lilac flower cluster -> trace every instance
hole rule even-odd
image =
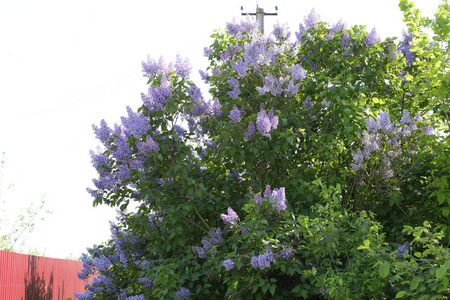
[[[236,78],[232,78],[226,82],[230,85],[230,87],[233,89],[227,93],[232,99],[234,99],[238,98],[241,92],[239,83]]]
[[[272,131],[277,129],[278,125],[278,116],[274,115],[274,113],[273,108],[269,111],[268,115],[262,108],[261,111],[257,114],[256,127],[257,131],[262,135],[268,137]]]
[[[221,214],[220,216],[223,221],[227,224],[231,224],[239,221],[239,217],[236,213],[232,208],[228,207],[227,212],[227,214]]]
[[[262,87],[256,87],[256,89],[261,95],[265,95],[265,94],[270,92],[273,96],[276,96],[281,94],[283,90],[280,82],[274,75],[270,74],[264,78],[264,86]]]
[[[234,262],[230,259],[226,259],[228,260],[223,261],[222,265],[226,268],[226,271],[229,271],[235,267],[235,266]]]
[[[105,120],[101,120],[100,125],[100,127],[98,127],[94,124],[92,125],[94,132],[96,136],[103,144],[107,144],[111,141],[112,137],[112,132]]]
[[[238,37],[240,37],[245,33],[250,35],[253,34],[257,33],[259,29],[258,24],[258,23],[253,21],[249,16],[245,20],[241,20],[238,24],[235,19],[233,22],[226,23],[226,32],[231,35]]]
[[[256,204],[262,204],[265,200],[272,199],[276,201],[276,207],[279,212],[287,209],[287,206],[285,193],[285,189],[284,187],[278,188],[280,189],[274,188],[272,192],[270,185],[266,185],[265,191],[264,192],[262,196],[261,193],[256,194],[254,199]]]
[[[197,246],[192,247],[192,250],[197,254],[199,258],[205,258],[206,256],[207,251],[211,251],[212,253],[216,252],[216,250],[213,246],[219,245],[223,243],[222,230],[219,228],[211,228],[209,232],[209,237],[203,237],[202,241],[203,247]]]
[[[143,284],[143,288],[146,289],[151,289],[153,286],[155,277],[151,277],[150,279],[146,277],[142,277],[144,278],[139,278],[138,281]]]
[[[177,55],[175,65],[175,71],[177,75],[186,79],[189,78],[190,73],[192,69],[192,67],[189,61],[186,57],[183,61],[180,55]]]
[[[234,105],[232,110],[231,110],[229,114],[229,119],[230,117],[231,122],[235,123],[239,123],[241,120],[241,111],[236,107],[238,106]]]
[[[296,32],[295,34],[298,42],[301,43],[303,34],[309,29],[311,28],[315,28],[318,24],[320,21],[320,17],[315,11],[315,9],[312,9],[310,13],[307,17],[304,18],[304,21],[305,25],[301,24],[299,26],[299,32]]]
[[[86,285],[86,290],[84,294],[78,293],[74,295],[79,299],[90,299],[97,294],[107,295],[113,299],[128,299],[132,300],[141,299],[145,299],[144,295],[130,295],[130,290],[123,285],[123,280],[114,270],[120,268],[126,269],[130,266],[137,267],[139,271],[147,271],[152,262],[147,261],[142,258],[144,254],[143,250],[149,239],[142,237],[138,237],[131,233],[123,231],[121,226],[132,216],[136,217],[136,214],[130,216],[124,212],[120,212],[117,218],[119,224],[111,223],[112,240],[100,247],[95,245],[89,250],[89,254],[82,253],[81,260],[83,263],[83,268],[78,275],[80,279],[85,280],[92,277],[91,282]],[[154,277],[150,278],[140,278],[138,282],[142,283],[144,288],[148,289],[152,288]]]
[[[282,25],[277,22],[274,26],[273,34],[276,40],[280,42],[283,42],[289,39],[291,34],[286,24],[282,24]]]
[[[270,264],[275,261],[274,255],[270,247],[269,245],[266,249],[266,252],[258,256],[253,256],[251,259],[251,266],[257,269],[263,270],[266,268],[270,268]]]
[[[364,41],[365,44],[367,48],[373,47],[378,41],[379,43],[380,38],[377,34],[375,28],[373,28],[371,32],[367,35]]]
[[[215,116],[220,117],[222,116],[222,105],[220,103],[219,99],[216,97],[213,102],[213,104],[212,109]]]
[[[405,58],[408,65],[410,65],[414,62],[415,58],[415,54],[410,50],[411,48],[411,43],[413,39],[413,32],[406,33],[404,30],[403,35],[403,40],[400,41],[398,46],[397,49],[397,53]]]
[[[256,133],[256,129],[254,123],[250,121],[246,132],[244,134],[244,140],[247,141],[251,140],[251,139],[254,135]]]
[[[147,133],[151,128],[149,124],[149,119],[146,117],[141,113],[137,113],[133,112],[131,108],[128,105],[127,108],[128,118],[124,117],[121,118],[122,124],[125,128],[127,128],[130,134],[136,136],[134,137],[139,138]]]
[[[398,247],[397,252],[397,258],[403,258],[405,254],[408,250],[409,246],[409,242],[405,242],[404,244]]]
[[[179,291],[175,292],[175,295],[177,299],[190,299],[190,290],[187,289],[183,287],[181,287],[181,289]]]
[[[286,260],[290,259],[292,257],[293,253],[293,248],[291,245],[289,248],[281,250],[279,254],[281,259]]]
[[[153,108],[156,110],[162,110],[162,109],[169,100],[169,98],[171,95],[171,86],[170,82],[166,76],[162,76],[161,78],[161,82],[159,86],[155,85],[150,85],[148,90],[148,94],[145,99],[146,101],[144,104],[151,108]]]
[[[152,152],[157,152],[159,151],[159,147],[158,143],[154,141],[152,137],[149,135],[147,135],[146,138],[146,142],[136,142],[136,146],[141,154],[146,155],[147,155]]]
[[[310,13],[307,17],[304,18],[304,22],[307,29],[309,28],[313,28],[317,26],[317,25],[320,21],[320,17],[315,11],[315,9],[312,9]]]
[[[166,65],[164,61],[163,57],[160,57],[158,61],[156,61],[148,57],[146,62],[142,62],[144,77],[152,78],[159,74],[166,74],[172,71],[173,67],[171,65],[167,66]]]
[[[362,134],[363,149],[357,149],[353,154],[353,163],[350,164],[351,168],[356,171],[363,170],[365,161],[371,159],[372,154],[376,153],[380,153],[380,160],[381,164],[379,173],[383,178],[388,179],[392,178],[394,174],[392,167],[394,160],[398,161],[398,157],[403,153],[399,139],[405,139],[418,132],[417,122],[423,122],[423,120],[418,113],[413,120],[407,110],[403,110],[402,115],[399,121],[400,125],[394,125],[388,112],[382,111],[378,114],[377,119],[370,117],[366,120],[367,130],[364,130]],[[422,131],[428,134],[432,134],[432,126],[423,127]]]

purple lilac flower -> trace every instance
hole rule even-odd
[[[91,290],[87,289],[84,294],[80,293],[78,293],[74,292],[74,296],[78,298],[80,300],[88,300],[93,299],[94,295],[95,296],[93,292]]]
[[[272,251],[270,247],[271,246],[268,246],[265,253],[258,256],[253,256],[251,259],[251,266],[257,269],[264,270],[265,268],[269,268],[271,263],[275,261],[275,259]]]
[[[410,123],[412,120],[409,114],[408,110],[404,109],[403,112],[403,114],[400,120],[401,123],[406,124]]]
[[[192,246],[192,250],[196,253],[197,253],[198,257],[201,258],[205,258],[206,256],[206,252],[204,248],[198,246],[194,246],[193,248]]]
[[[303,104],[305,108],[309,109],[312,108],[313,108],[314,104],[314,103],[315,102],[311,101],[311,97],[309,96],[307,96]]]
[[[433,126],[429,125],[431,126],[426,126],[422,128],[422,132],[428,135],[430,135],[434,134],[434,130]]]
[[[228,260],[223,261],[222,265],[223,263],[223,265],[226,269],[226,271],[229,271],[235,267],[235,266],[234,262],[230,259],[226,259]]]
[[[176,58],[175,66],[176,74],[179,76],[187,79],[189,76],[192,69],[192,68],[188,59],[186,57],[183,61],[180,55],[178,54]]]
[[[299,27],[299,32],[295,32],[296,37],[299,43],[301,43],[302,39],[302,35],[306,32],[306,29],[303,24],[300,24]]]
[[[241,59],[240,59],[236,62],[231,62],[231,66],[233,70],[237,72],[239,77],[243,77],[247,76],[248,65]]]
[[[244,45],[244,52],[243,59],[246,65],[250,67],[254,67],[258,70],[260,65],[268,65],[272,62],[273,58],[273,53],[267,45],[269,42],[268,37],[260,36],[255,36],[251,42]]]
[[[202,100],[203,101],[195,103],[191,111],[189,111],[189,114],[194,117],[201,117],[209,113],[210,109],[211,109],[208,103],[207,103]]]
[[[274,26],[273,34],[276,40],[280,42],[282,42],[289,39],[291,34],[288,29],[287,25],[286,24],[282,24],[276,23]]]
[[[157,62],[149,57],[148,56],[147,62],[142,62],[143,71],[144,73],[144,77],[152,78],[157,75],[166,73],[166,66],[163,57],[160,57],[158,61]]]
[[[348,31],[345,31],[342,36],[341,41],[341,46],[345,48],[348,48],[350,45],[350,35]]]
[[[130,169],[125,165],[122,164],[117,166],[118,171],[115,174],[118,180],[119,180],[122,182],[126,181],[131,178],[132,174]]]
[[[169,82],[166,76],[162,76],[161,78],[161,82],[159,86],[151,85],[150,84],[149,91],[149,101],[154,108],[158,110],[161,110],[163,106],[167,103],[171,94],[170,85],[169,87]]]
[[[142,114],[133,112],[131,108],[128,105],[127,108],[128,118],[123,117],[121,118],[122,124],[125,127],[129,130],[130,134],[131,134],[138,138],[147,133],[147,132],[151,127],[149,124],[149,120]]]
[[[293,79],[296,80],[301,81],[305,79],[306,77],[306,72],[302,67],[301,65],[297,64],[295,65],[294,65],[289,68],[289,71]]]
[[[82,253],[80,260],[82,261],[83,267],[83,268],[80,273],[77,274],[79,279],[84,280],[86,280],[89,276],[93,274],[93,269],[94,263],[91,257],[86,254],[87,253]]]
[[[272,127],[271,121],[269,117],[263,109],[261,109],[261,111],[257,114],[257,118],[256,125],[258,132],[262,135],[268,137]]]
[[[385,133],[389,133],[393,131],[393,125],[392,125],[389,113],[384,111],[381,111],[378,116],[377,119],[378,124],[381,130]]]
[[[101,120],[100,124],[100,128],[98,127],[94,124],[92,126],[94,130],[94,132],[96,136],[103,144],[107,144],[110,141],[112,132],[110,128],[108,126],[105,120]]]
[[[106,189],[104,190],[109,189],[113,190],[117,189],[116,185],[118,182],[118,181],[113,175],[109,173],[104,176],[100,176],[99,179],[94,179],[92,180],[97,189],[101,190]]]
[[[359,149],[357,149],[357,152],[352,153],[354,162],[349,165],[351,166],[353,170],[357,171],[363,169],[364,165],[363,163],[364,159],[364,156],[361,150]]]
[[[211,53],[211,51],[208,47],[204,47],[204,52],[203,52],[205,57],[209,57]]]
[[[373,46],[378,42],[379,42],[380,38],[377,34],[375,28],[373,28],[371,32],[367,35],[364,41],[365,44],[367,48],[369,48]]]
[[[151,277],[150,279],[145,277],[141,278],[139,278],[138,281],[143,284],[143,288],[146,289],[151,289],[153,286],[153,284],[155,277]]]
[[[130,296],[124,299],[127,300],[145,300],[145,298],[144,294],[140,294],[142,295],[132,296]]]
[[[177,135],[181,138],[183,138],[185,134],[185,129],[182,127],[178,125],[174,125],[174,127],[173,127]]]
[[[233,99],[237,99],[241,92],[239,87],[239,83],[236,78],[235,79],[234,77],[227,81],[227,82],[230,86],[232,89],[232,91],[229,91],[227,94]]]
[[[335,25],[334,23],[333,30],[335,30],[335,32],[340,32],[346,29],[346,24],[341,20],[343,19],[339,19],[339,20]]]
[[[414,53],[410,51],[411,47],[410,43],[412,42],[413,38],[413,33],[408,33],[404,31],[403,34],[403,40],[399,42],[398,48],[398,52],[399,54],[403,54],[406,60],[408,65],[411,65],[414,61],[415,57]]]
[[[288,85],[286,89],[284,91],[285,95],[288,96],[292,95],[296,95],[299,89],[300,85],[300,83],[294,84],[293,80],[291,80]]]
[[[146,142],[136,142],[136,145],[140,153],[144,154],[145,155],[151,152],[157,152],[159,151],[159,147],[158,143],[155,142],[150,135],[147,135],[146,138]]]
[[[262,87],[256,87],[256,89],[261,95],[265,95],[268,91],[269,92],[274,96],[280,95],[282,91],[281,85],[278,79],[274,76],[270,74],[264,78],[264,86]]]
[[[215,227],[211,228],[209,232],[210,238],[211,243],[214,245],[219,245],[223,243],[222,233],[223,233],[221,229],[219,228],[213,228]]]
[[[312,28],[316,27],[319,21],[320,21],[320,17],[317,13],[316,15],[315,9],[312,9],[309,15],[306,17],[304,19],[305,24],[306,28]]]
[[[221,117],[222,115],[222,104],[221,106],[219,99],[217,97],[214,99],[213,106],[213,112],[216,116]]]
[[[202,80],[206,83],[210,82],[209,81],[209,79],[210,75],[206,72],[202,70],[198,70],[200,76]]]
[[[368,132],[374,133],[375,132],[379,129],[378,124],[373,118],[374,117],[368,117],[370,118],[366,119],[366,123]]]
[[[273,189],[271,197],[275,200],[276,200],[276,204],[278,211],[286,210],[287,209],[285,193],[285,189],[283,186],[282,188],[278,189],[277,188]]]
[[[261,193],[259,193],[255,196],[254,201],[255,199],[255,203],[260,204],[262,204],[263,200],[264,200],[262,196],[261,197]]]
[[[389,180],[390,179],[394,176],[394,174],[393,170],[387,169],[385,171],[384,169],[381,173],[381,176],[384,178]]]
[[[241,111],[236,107],[238,106],[234,105],[232,110],[230,111],[229,116],[229,117],[233,123],[239,123],[241,120]]]
[[[326,288],[322,289],[319,290],[320,293],[325,296],[328,295],[329,291],[327,286]]]
[[[278,126],[279,118],[279,117],[275,115],[271,118],[270,118],[272,130],[276,130]]]
[[[271,197],[272,193],[270,185],[266,185],[265,189],[264,194],[263,193],[264,198],[268,198]]]
[[[245,141],[249,141],[252,138],[256,131],[255,126],[253,122],[249,122],[249,124],[247,130],[244,134],[244,139]]]
[[[92,188],[86,188],[86,190],[91,196],[92,197],[96,199],[99,198],[101,198],[101,193],[99,191],[91,189]]]
[[[397,252],[397,258],[403,258],[405,253],[408,251],[409,246],[409,242],[405,242],[404,244],[398,247]]]
[[[226,224],[230,224],[236,222],[238,222],[239,218],[235,211],[232,208],[228,207],[227,212],[227,214],[221,214],[220,216],[222,219]]]
[[[231,35],[235,36],[239,36],[244,32],[248,34],[256,33],[258,30],[258,23],[254,21],[249,17],[248,16],[245,20],[241,20],[240,24],[238,24],[234,19],[233,22],[226,23],[226,32]]]
[[[191,97],[193,103],[202,102],[203,102],[203,97],[200,88],[199,88],[196,86],[190,86],[188,92]]]
[[[280,258],[283,258],[281,259],[287,260],[292,257],[293,249],[293,248],[291,245],[289,248],[281,250],[280,253]]]
[[[183,287],[181,287],[181,289],[175,293],[175,295],[177,298],[178,299],[189,299],[190,297],[190,291],[187,289]]]
[[[93,152],[95,151],[90,150],[91,162],[94,167],[95,167],[101,174],[103,170],[108,164],[109,160],[108,156],[102,153],[100,153],[100,149],[99,148],[97,149],[98,153]]]

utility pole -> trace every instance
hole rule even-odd
[[[243,6],[241,6],[241,14],[244,15],[255,15],[256,17],[256,19],[259,23],[259,29],[263,35],[264,33],[264,16],[268,15],[269,16],[274,16],[278,15],[278,8],[276,5],[275,8],[276,12],[274,13],[265,13],[263,8],[261,8],[257,6],[256,9],[256,13],[244,13],[243,10]]]

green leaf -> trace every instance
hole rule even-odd
[[[397,293],[395,298],[397,299],[398,298],[402,298],[406,293],[406,291],[401,291]]]
[[[386,278],[389,273],[390,266],[389,263],[384,263],[380,265],[379,269],[379,273],[380,277],[384,279],[385,278]]]
[[[271,285],[269,289],[269,290],[273,297],[274,293],[275,295],[276,285]]]
[[[446,274],[448,268],[446,267],[448,266],[441,266],[440,268],[436,270],[436,276],[439,280],[440,279]]]
[[[410,284],[410,288],[411,290],[415,290],[418,286],[420,282],[420,278],[419,277],[415,277],[411,282]]]

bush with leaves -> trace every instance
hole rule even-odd
[[[91,153],[93,164],[99,174],[90,192],[95,199],[94,203],[120,207],[118,224],[112,224],[113,238],[105,244],[93,247],[82,258],[85,265],[80,277],[97,276],[78,299],[224,299],[288,299],[292,298],[319,299],[391,299],[397,297],[445,299],[449,295],[448,202],[448,157],[441,152],[448,144],[448,45],[432,44],[423,32],[424,25],[434,28],[435,40],[445,44],[448,33],[448,4],[442,3],[434,20],[422,19],[409,1],[401,0],[400,4],[410,31],[398,42],[391,38],[381,41],[374,30],[366,32],[363,26],[346,27],[341,21],[329,27],[313,10],[300,26],[293,44],[287,28],[278,24],[270,36],[261,35],[251,20],[228,23],[226,30],[214,32],[212,45],[204,51],[211,64],[201,75],[210,88],[211,101],[205,100],[200,89],[188,78],[192,67],[178,55],[175,64],[150,59],[142,65],[149,84],[148,93],[142,94],[143,105],[135,111],[127,107],[128,115],[112,128],[103,121],[93,129],[105,148]],[[137,207],[133,213],[125,211],[131,201]]]

